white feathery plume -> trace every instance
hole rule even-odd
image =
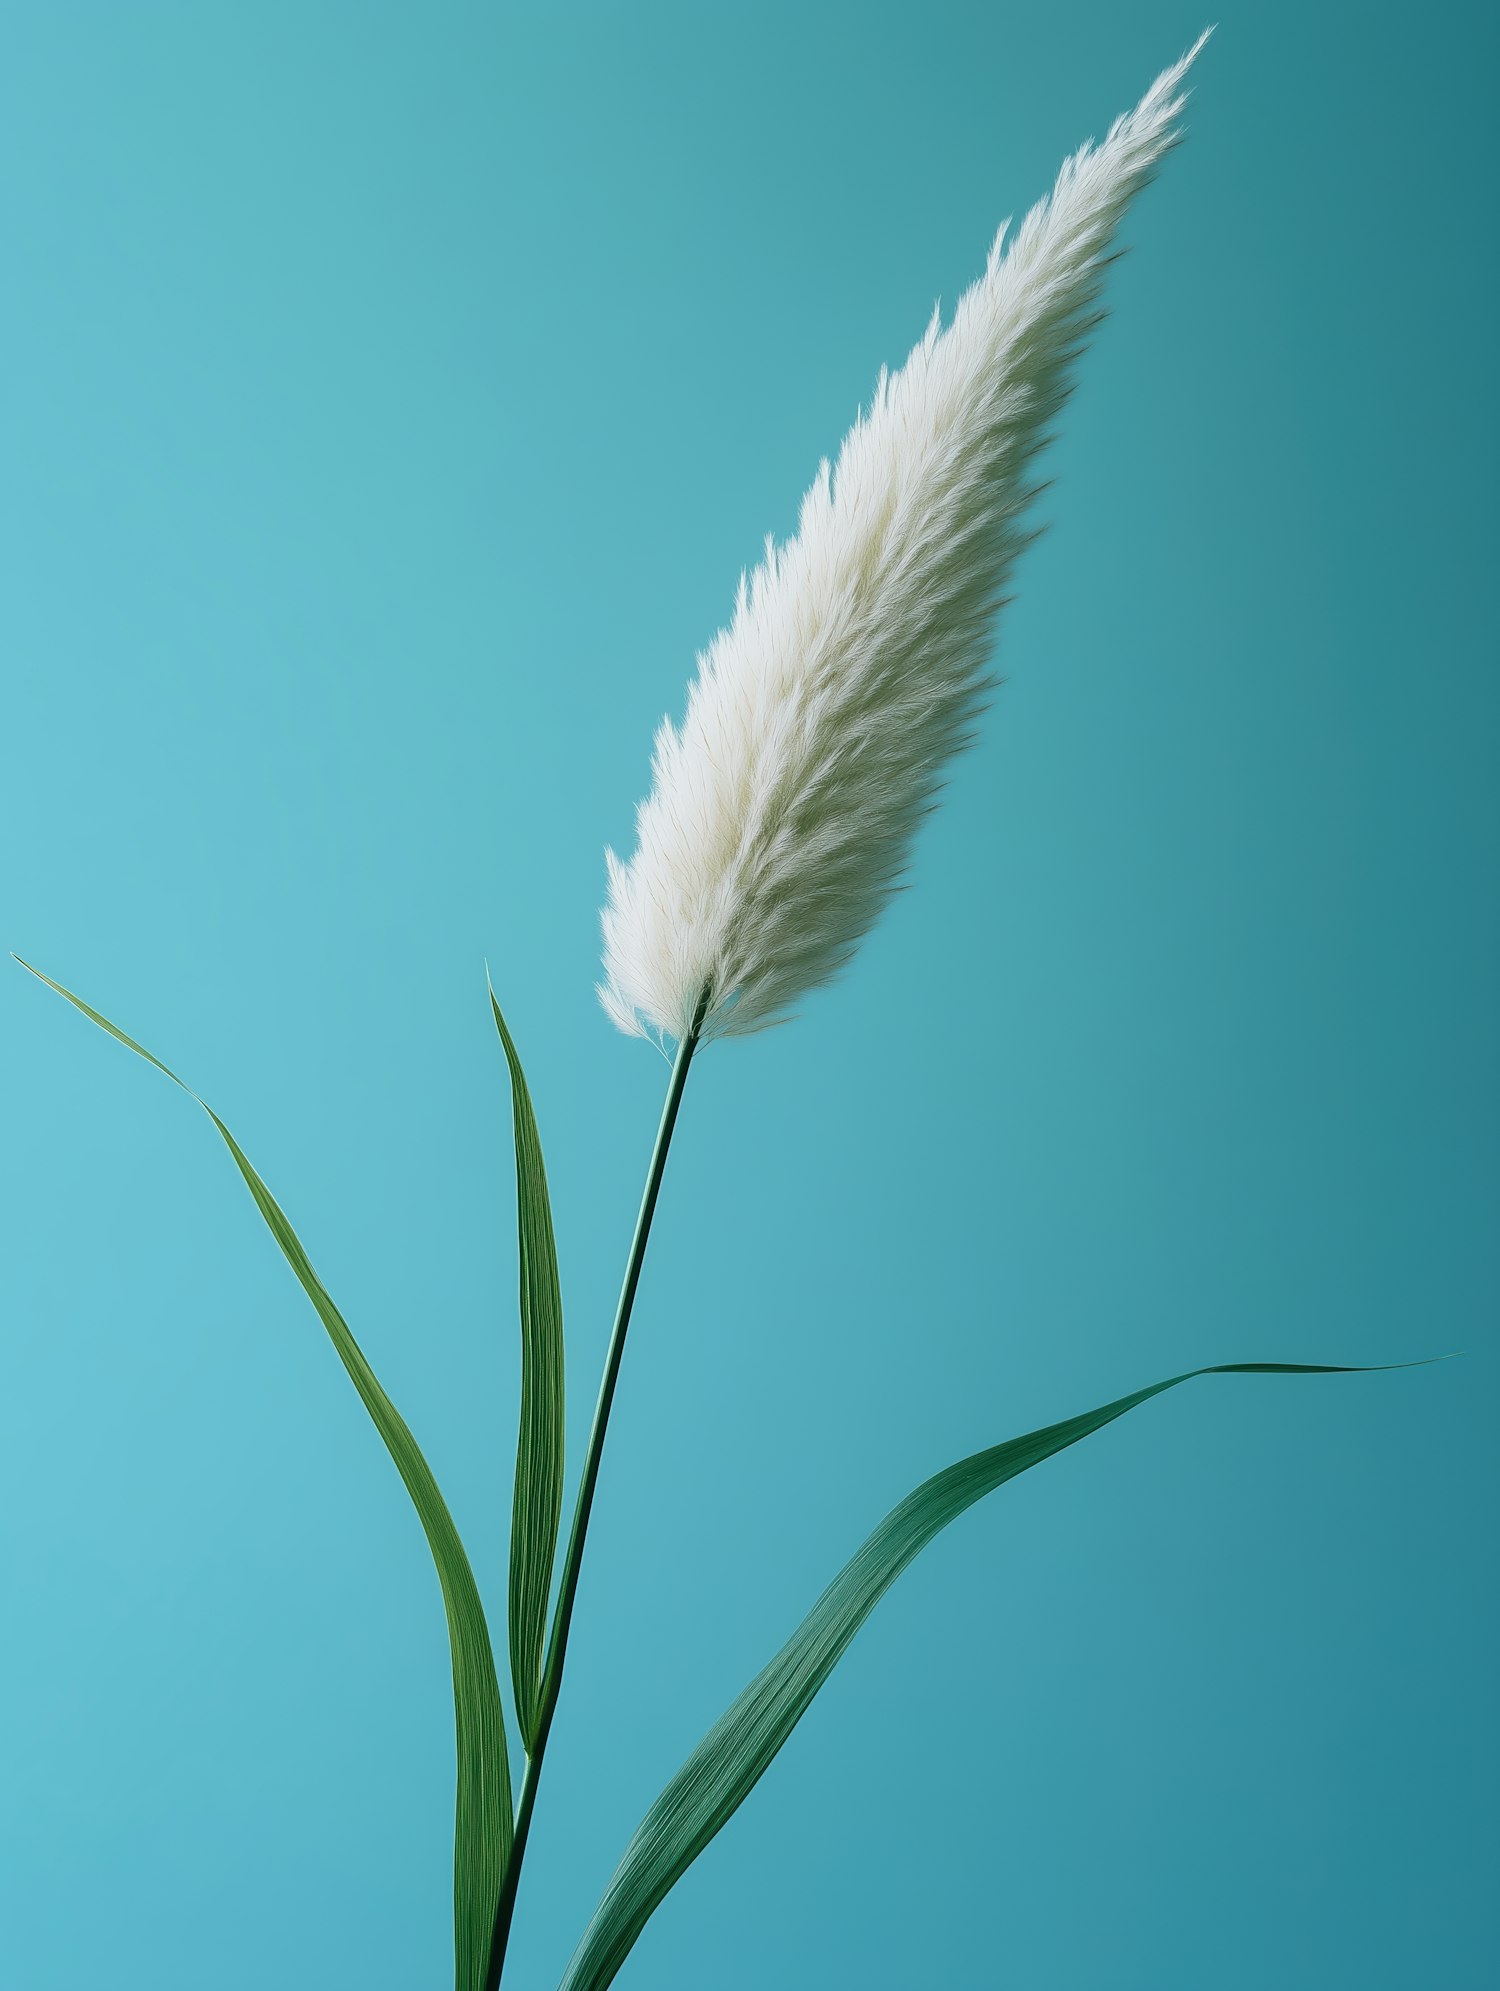
[[[900,372],[881,375],[872,402],[803,498],[796,535],[741,581],[733,619],[701,656],[680,728],[664,719],[655,739],[652,791],[637,811],[637,849],[627,865],[609,851],[602,1002],[622,1031],[708,1038],[760,1030],[844,966],[896,887],[916,829],[993,682],[987,670],[995,614],[1017,557],[1035,533],[1024,518],[1038,490],[1032,465],[1072,387],[1075,363],[1097,321],[1104,275],[1118,223],[1178,134],[1182,80],[1206,35],[1107,134],[1074,154],[1006,249],[1002,225],[982,276],[962,297],[946,330],[937,312]]]

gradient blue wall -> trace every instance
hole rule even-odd
[[[628,1364],[516,1936],[517,1986],[552,1985],[625,1840],[662,1781],[887,1505],[948,1459],[1182,1367],[1226,1358],[1465,1359],[1403,1376],[1199,1384],[1013,1486],[944,1537],[885,1604],[769,1778],[656,1919],[620,1982],[657,1991],[868,1985],[1170,1991],[1487,1986],[1495,1957],[1496,802],[1493,8],[1231,5],[1202,63],[1188,141],[1143,203],[1053,469],[1050,519],[1004,627],[1005,691],[921,847],[912,885],[846,980],[783,1033],[714,1050],[695,1074]],[[0,114],[3,227],[3,939],[101,1004],[206,1092],[265,1170],[433,1462],[498,1603],[517,1389],[505,1091],[482,981],[488,955],[532,1075],[554,1185],[569,1316],[575,1465],[665,1071],[608,1029],[592,999],[603,844],[628,841],[652,733],[752,560],[875,380],[979,268],[989,239],[1203,24],[1180,4],[414,5],[60,4],[6,8]],[[399,1483],[210,1130],[185,1101],[15,970],[1,977],[6,1305],[0,1340],[0,1983],[22,1990],[441,1986],[449,1969],[450,1711],[438,1590]]]

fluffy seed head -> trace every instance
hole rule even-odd
[[[681,726],[664,719],[655,738],[652,790],[637,812],[637,849],[627,864],[609,851],[602,1002],[622,1031],[708,1038],[762,1029],[843,967],[897,885],[915,833],[992,683],[987,670],[995,617],[1016,559],[1033,534],[1025,517],[1038,489],[1033,465],[1071,388],[1075,363],[1098,319],[1103,276],[1120,219],[1175,139],[1184,98],[1178,88],[1202,40],[1097,145],[1087,144],[1064,164],[1050,198],[1035,206],[1007,247],[1002,226],[982,277],[962,296],[946,329],[936,314],[899,373],[880,376],[872,402],[803,498],[796,535],[741,581],[732,621],[700,656]]]

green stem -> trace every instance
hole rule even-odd
[[[558,1698],[587,1530],[626,1337],[669,1148],[706,1003],[701,1002],[692,1027],[678,1047],[630,1249],[591,1430],[555,1610],[535,1736],[519,1796],[513,1843],[498,1901],[483,1991],[498,1991],[542,1763]]]

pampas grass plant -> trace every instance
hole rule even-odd
[[[944,326],[937,314],[899,371],[883,376],[832,465],[823,462],[803,499],[797,533],[742,580],[731,620],[701,655],[681,723],[662,722],[632,856],[609,859],[601,1001],[621,1030],[673,1042],[672,1066],[561,1566],[564,1354],[559,1279],[540,1138],[519,1054],[492,990],[490,1004],[511,1081],[517,1180],[522,1378],[507,1616],[511,1685],[526,1767],[516,1797],[487,1613],[454,1524],[413,1436],[381,1388],[283,1212],[221,1119],[204,1106],[388,1447],[429,1539],[448,1618],[456,1713],[455,1946],[457,1991],[496,1991],[504,1971],[509,1931],[566,1661],[580,1569],[642,1261],[691,1062],[701,1046],[784,1020],[806,992],[841,973],[897,885],[918,827],[989,694],[996,614],[1032,533],[1038,462],[1095,327],[1121,221],[1180,134],[1184,79],[1201,41],[1100,142],[1079,149],[1012,237],[1000,230],[982,273]],[[567,1970],[562,1991],[605,1991],[652,1913],[761,1777],[881,1595],[934,1535],[983,1494],[1182,1381],[1180,1376],[968,1458],[935,1475],[885,1518],[662,1792],[625,1851]],[[149,1052],[58,984],[49,983],[104,1030],[173,1077]],[[1235,1372],[1313,1373],[1313,1365],[1233,1364]]]

